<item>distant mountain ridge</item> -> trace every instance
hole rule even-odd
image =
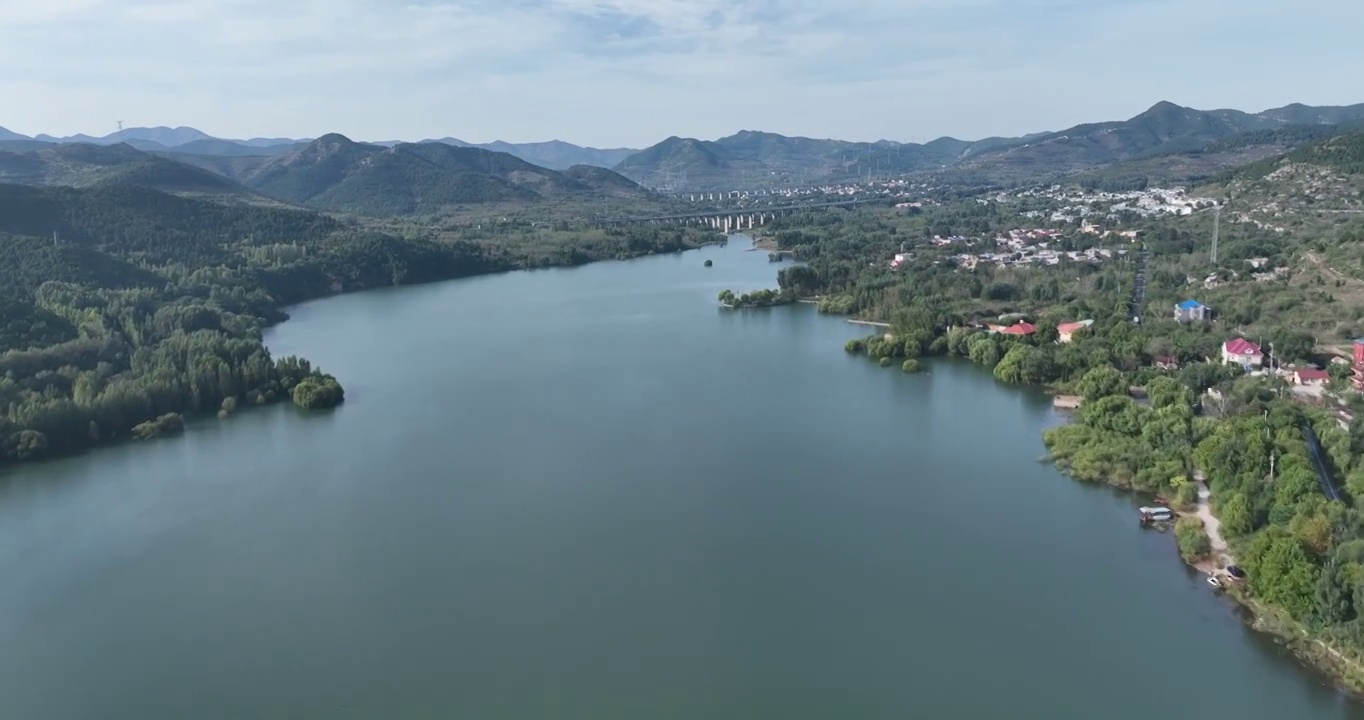
[[[0,181],[30,185],[63,185],[79,187],[112,184],[134,185],[161,191],[190,194],[225,195],[246,197],[252,192],[228,178],[201,168],[181,163],[139,150],[129,145],[55,144],[37,144],[33,141],[0,141]],[[21,147],[6,149],[14,144]]]
[[[1084,172],[1141,159],[1199,153],[1218,144],[1239,145],[1243,152],[1226,154],[1226,162],[1249,161],[1312,140],[1315,134],[1306,127],[1331,127],[1364,120],[1364,105],[1317,107],[1296,104],[1255,113],[1227,109],[1202,111],[1163,101],[1128,120],[1081,124],[1062,131],[1037,133],[1017,138],[989,138],[974,142],[945,137],[924,144],[891,142],[861,143],[803,138],[745,131],[712,141],[672,137],[623,160],[615,169],[643,185],[680,191],[757,183],[770,184],[850,180],[867,174],[942,172],[988,184],[1032,181]],[[1214,162],[1199,164],[1197,172],[1214,172],[1223,167]],[[1253,138],[1262,146],[1258,149],[1246,139]]]
[[[281,202],[324,210],[374,216],[438,214],[455,206],[568,201],[637,211],[642,200],[655,204],[665,200],[645,187],[669,190],[743,189],[897,176],[977,188],[1065,181],[1119,190],[1154,183],[1204,181],[1236,168],[1364,128],[1364,105],[1317,107],[1296,104],[1255,113],[1227,109],[1204,111],[1161,102],[1127,120],[1086,123],[1060,131],[973,141],[944,137],[922,144],[890,141],[860,142],[795,137],[749,130],[711,141],[673,136],[641,151],[591,149],[557,141],[519,145],[504,143],[473,144],[451,137],[415,142],[360,143],[336,133],[305,141],[286,138],[220,139],[187,127],[129,128],[106,137],[30,138],[0,128],[0,180],[35,185],[131,184],[177,194],[213,195],[254,202]],[[618,157],[614,170],[603,167]]]
[[[377,217],[432,214],[457,206],[567,200],[576,205],[639,204],[658,200],[653,194],[607,168],[578,165],[561,172],[530,163],[507,153],[435,142],[382,145],[355,142],[339,134],[329,134],[310,142],[288,145],[268,155],[242,146],[223,148],[229,141],[206,138],[191,140],[168,151],[150,139],[114,144],[52,143],[35,140],[0,140],[0,181],[35,186],[136,186],[179,195],[198,195],[259,204],[290,204],[314,209]],[[150,149],[137,148],[135,144],[153,143]]]
[[[538,166],[506,153],[442,143],[405,143],[389,146],[355,142],[340,134],[327,134],[288,153],[272,156],[213,157],[173,154],[176,160],[226,177],[269,197],[314,208],[377,216],[428,214],[456,205],[525,202],[575,197],[625,197],[644,199],[650,194],[628,179],[604,168],[576,168],[561,172]]]
[[[152,152],[174,152],[183,154],[223,156],[273,155],[290,152],[313,140],[313,138],[253,138],[245,140],[217,138],[191,127],[174,127],[128,128],[98,137],[82,134],[58,137],[45,134],[29,137],[0,127],[0,141],[34,141],[53,144],[73,144],[113,145],[124,143],[141,150]],[[511,154],[533,164],[557,170],[564,170],[577,165],[593,165],[610,168],[638,150],[624,148],[600,149],[580,146],[557,140],[532,143],[511,143],[500,141],[478,144],[451,137],[435,140],[422,140],[423,143],[437,142],[460,147],[472,147]],[[405,141],[391,140],[370,143],[383,146],[406,145]]]

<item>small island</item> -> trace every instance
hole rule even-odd
[[[708,259],[704,261],[704,267],[712,267],[713,263],[712,260]]]
[[[739,295],[728,289],[721,292],[718,297],[719,301],[727,308],[744,308],[767,307],[789,304],[796,301],[796,296],[793,291],[765,289]]]
[[[162,415],[152,420],[141,423],[132,429],[133,437],[138,440],[148,440],[159,437],[179,435],[184,432],[185,424],[182,415],[173,412]]]
[[[335,377],[328,374],[316,373],[303,378],[291,389],[291,398],[295,405],[305,410],[317,410],[334,408],[344,402],[344,390]]]

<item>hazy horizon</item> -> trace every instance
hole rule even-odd
[[[1233,108],[1252,112],[1288,104],[1347,105],[1364,101],[1341,78],[1364,76],[1364,55],[1355,50],[1354,29],[1364,24],[1364,4],[1342,0],[1301,0],[1286,14],[1280,1],[1218,0],[851,0],[837,5],[800,0],[446,0],[397,5],[370,0],[302,0],[291,5],[254,0],[53,0],[43,5],[0,0],[0,96],[8,101],[0,126],[25,135],[108,135],[120,119],[127,126],[190,126],[220,138],[316,137],[333,131],[365,141],[456,137],[468,142],[543,142],[553,139],[596,148],[643,148],[672,135],[712,139],[746,129],[817,138],[925,142],[945,135],[967,140],[1062,129],[1085,122],[1126,119],[1163,100],[1201,109]]]
[[[124,130],[129,131],[153,129],[193,129],[218,139],[241,142],[271,139],[302,141],[312,140],[330,134],[340,134],[356,142],[367,143],[407,142],[412,143],[453,139],[472,144],[492,144],[500,141],[512,144],[541,144],[555,142],[565,142],[587,148],[606,150],[645,149],[673,136],[712,141],[747,131],[776,132],[759,128],[743,128],[712,137],[699,137],[677,133],[643,145],[588,145],[561,138],[551,138],[539,140],[508,140],[501,138],[474,140],[452,134],[417,138],[361,138],[331,131],[313,135],[289,135],[281,133],[243,137],[219,135],[195,125],[128,125],[125,121]],[[872,143],[884,140],[893,140],[904,143],[912,142],[921,144],[948,137],[965,141],[977,141],[990,137],[1019,137],[1032,134],[1060,131],[1063,127],[1053,127],[975,137],[965,137],[958,135],[940,135],[932,137],[911,139],[823,137],[778,133],[793,137],[808,137],[814,139]],[[1302,103],[1295,100],[1263,108],[1215,108],[1184,105],[1193,109],[1206,111],[1237,110],[1254,113],[1281,108],[1294,103],[1317,107],[1363,105],[1364,101],[1345,101],[1330,103]],[[98,139],[105,139],[117,133],[117,128],[112,132],[101,134],[97,132],[76,132],[59,135],[49,132],[25,133],[13,127],[0,124],[0,128],[32,137],[44,135],[60,139],[82,135]],[[1125,120],[1143,112],[1161,101],[1155,101],[1129,116],[1108,118],[1091,118],[1074,122],[1065,128],[1086,123]]]

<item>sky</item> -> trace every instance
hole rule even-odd
[[[127,127],[188,125],[219,137],[312,137],[336,131],[358,140],[413,140],[450,136],[472,142],[561,140],[597,147],[645,147],[673,135],[713,139],[745,129],[852,140],[926,141],[944,135],[967,139],[1053,130],[1084,122],[1129,118],[1162,99],[1202,109],[1229,107],[1254,111],[1296,102],[1318,105],[1364,103],[1364,52],[1356,36],[1364,21],[1361,0],[774,0],[0,0],[0,126],[25,134],[109,134],[122,119]]]

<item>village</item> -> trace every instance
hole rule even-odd
[[[1249,376],[1277,378],[1293,399],[1324,407],[1331,401],[1337,421],[1345,428],[1354,420],[1341,393],[1364,393],[1364,337],[1352,340],[1349,357],[1335,355],[1326,368],[1310,364],[1281,364],[1273,355],[1272,345],[1265,349],[1260,343],[1238,335],[1232,335],[1221,344],[1219,357],[1205,358],[1205,362],[1215,362],[1240,368]],[[1182,323],[1210,322],[1213,316],[1213,310],[1197,300],[1189,299],[1174,305],[1173,319]],[[1032,336],[1038,329],[1036,325],[1019,319],[1011,325],[985,324],[984,328],[989,332],[1020,337]],[[1092,319],[1058,323],[1056,343],[1072,343],[1078,335],[1094,324]],[[1181,366],[1180,358],[1168,355],[1151,358],[1154,368],[1164,371],[1178,370]],[[1058,407],[1069,408],[1079,407],[1080,399],[1072,396],[1057,396],[1055,403]],[[1208,390],[1206,397],[1215,405],[1224,401],[1217,390]]]
[[[1065,261],[1099,264],[1116,256],[1126,255],[1127,250],[1092,247],[1080,250],[1063,250],[1058,247],[1064,231],[1053,229],[1015,229],[994,238],[995,249],[990,251],[957,253],[948,258],[960,270],[972,270],[981,265],[1018,266],[1034,265],[1053,266]],[[928,242],[938,248],[953,246],[972,247],[980,245],[984,240],[957,235],[948,237],[934,236]],[[901,252],[894,255],[888,265],[893,270],[897,270],[913,257],[906,246],[902,246]],[[1135,232],[1130,237],[1135,238]]]
[[[995,199],[1002,202],[1012,199],[1038,198],[1046,200],[1058,207],[1049,214],[1039,210],[1028,212],[1033,217],[1047,216],[1054,222],[1072,222],[1094,215],[1107,215],[1126,211],[1145,216],[1168,215],[1187,215],[1217,205],[1216,199],[1190,196],[1184,187],[1158,188],[1121,192],[1086,190],[1054,185],[1046,188],[1035,188],[1011,193],[1005,192],[998,193]]]

